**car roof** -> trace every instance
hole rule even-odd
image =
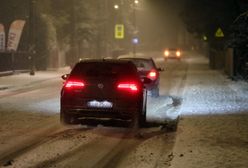
[[[126,60],[122,59],[124,60],[112,59],[94,59],[90,58],[92,59],[83,59],[79,61],[79,62],[75,64],[73,70],[74,68],[79,66],[80,67],[84,66],[86,64],[97,64],[95,65],[100,64],[116,64],[121,66],[124,65],[122,66],[134,67],[136,70],[136,67],[134,63],[130,60]]]
[[[100,63],[104,62],[111,63],[123,63],[132,62],[128,60],[123,60],[113,59],[107,58],[109,59],[83,59],[78,63]]]

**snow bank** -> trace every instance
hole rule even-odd
[[[248,84],[244,82],[235,82],[228,79],[218,71],[209,70],[206,57],[197,57],[188,60],[190,65],[184,91],[182,106],[181,111],[183,118],[179,123],[176,141],[173,151],[173,155],[172,168],[230,168],[236,167],[241,168],[247,168],[248,164],[248,103]]]

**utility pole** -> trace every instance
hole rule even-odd
[[[138,0],[134,0],[133,5],[133,24],[134,28],[133,37],[132,42],[133,44],[133,55],[136,56],[136,45],[137,45],[135,41],[134,42],[133,40],[136,40],[134,39],[138,37],[136,37],[137,32],[137,28],[136,17],[136,5],[140,2]]]
[[[101,47],[102,39],[101,35],[102,31],[102,15],[101,17],[102,13],[102,7],[100,2],[101,0],[97,3],[97,34],[96,49],[96,56],[97,58],[101,58],[102,56],[101,50],[102,46]]]
[[[29,31],[29,52],[28,52],[30,55],[30,75],[35,75],[35,58],[36,50],[35,52],[36,47],[35,32],[35,26],[36,28],[35,24],[36,24],[35,22],[36,18],[35,20],[36,14],[36,0],[29,0]]]
[[[104,38],[104,42],[103,46],[104,54],[103,53],[104,57],[110,56],[109,55],[109,40],[108,35],[109,35],[108,31],[109,19],[108,20],[109,16],[109,2],[110,1],[106,0],[104,2],[104,33],[103,31],[104,35],[103,34]]]
[[[71,56],[72,58],[70,60],[70,66],[73,66],[78,60],[78,55],[76,49],[76,17],[75,4],[75,0],[71,0],[71,14],[72,12],[71,18],[72,16],[71,21],[72,32],[71,41]]]

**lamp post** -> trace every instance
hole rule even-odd
[[[78,58],[76,39],[77,41],[76,37],[77,39],[76,34],[76,11],[75,6],[76,6],[75,2],[76,4],[75,0],[72,0],[71,3],[71,48],[72,58],[70,64],[71,68],[76,62],[77,64],[78,59],[80,58]]]
[[[137,31],[136,15],[136,7],[139,2],[138,0],[134,0],[133,7],[133,27],[134,25],[133,37],[132,41],[133,47],[133,56],[136,56],[136,46],[138,43],[138,38],[136,37]]]
[[[30,42],[29,50],[30,58],[29,56],[30,60],[30,75],[35,75],[35,55],[36,53],[35,48],[36,46],[35,41],[35,14],[36,0],[30,0],[29,3],[29,9],[30,7],[29,12],[30,12],[29,15],[29,44]]]

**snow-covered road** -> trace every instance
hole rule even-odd
[[[144,128],[137,131],[124,128],[99,127],[87,128],[81,126],[69,127],[60,126],[59,119],[59,95],[62,84],[60,77],[64,72],[58,72],[37,72],[35,76],[30,76],[27,74],[21,74],[0,78],[1,95],[0,102],[0,142],[1,146],[0,151],[0,164],[10,167],[51,167],[55,166],[60,167],[112,167],[116,165],[120,167],[136,167],[142,164],[142,167],[150,167],[164,162],[163,155],[171,152],[175,137],[175,133],[166,134],[158,124],[164,122],[167,110],[173,115],[175,111],[173,98],[168,94],[161,95],[159,98],[148,100],[148,120],[153,123],[151,127]],[[167,92],[167,88],[163,88],[160,93]],[[160,162],[157,159],[161,157]],[[169,163],[168,159],[165,164]]]
[[[189,168],[196,167],[208,168],[213,167],[247,167],[248,163],[248,93],[248,85],[244,82],[234,82],[228,79],[220,72],[209,69],[207,59],[200,55],[191,53],[180,62],[171,59],[165,63],[160,54],[155,54],[157,64],[166,69],[161,75],[160,98],[149,98],[148,105],[147,118],[151,126],[137,130],[131,130],[126,128],[98,126],[94,127],[77,126],[73,127],[65,127],[59,124],[59,93],[62,83],[60,77],[63,73],[67,73],[68,69],[55,72],[37,72],[35,77],[31,77],[27,74],[22,74],[4,77],[0,77],[0,166],[7,167],[79,167],[140,167],[144,168],[157,167]],[[167,132],[158,125],[169,119],[174,118],[181,113],[178,129],[176,133]]]

